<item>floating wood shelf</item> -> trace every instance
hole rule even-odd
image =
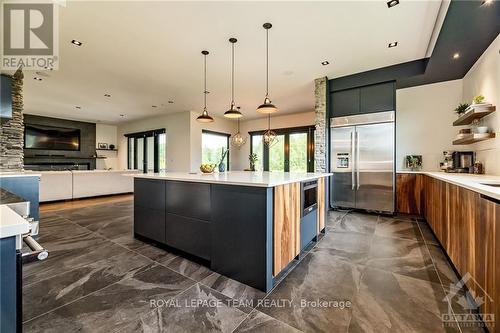
[[[481,111],[477,111],[476,109],[473,109],[467,112],[461,116],[456,120],[453,122],[453,126],[459,126],[468,125],[472,123],[475,119],[479,119],[495,111],[497,107],[493,106],[492,106],[485,108],[481,108]]]
[[[459,139],[457,139],[453,141],[453,145],[465,145],[474,143],[490,139],[495,137],[495,133],[475,133],[473,134],[469,134]]]

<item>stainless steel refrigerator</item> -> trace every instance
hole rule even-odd
[[[331,171],[333,175],[331,179],[331,191],[330,202],[332,207],[365,209],[366,210],[394,213],[395,169],[394,157],[395,153],[395,111],[383,112],[343,117],[331,118]]]

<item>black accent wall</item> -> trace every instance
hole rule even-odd
[[[94,157],[96,153],[96,124],[92,123],[40,116],[25,114],[24,119],[25,125],[42,125],[69,128],[80,129],[80,151],[53,150],[33,149],[24,149],[24,159],[25,169],[31,169],[33,165],[39,165],[41,169],[51,169],[55,165],[65,165],[69,168],[73,165],[78,165],[87,166],[91,169],[95,169],[96,165],[96,161]]]

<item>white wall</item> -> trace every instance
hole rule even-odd
[[[127,169],[127,140],[124,134],[157,129],[165,129],[167,137],[167,169],[170,171],[185,171],[190,169],[190,112],[182,112],[137,120],[118,125],[118,146],[119,168]]]
[[[250,138],[248,132],[251,131],[265,130],[268,126],[267,115],[266,117],[244,121],[241,122],[240,127],[240,133],[244,136],[248,137],[246,144],[239,150],[231,151],[232,155],[231,159],[232,163],[232,170],[242,170],[249,167],[248,156],[250,153]],[[275,129],[280,128],[297,127],[302,126],[315,125],[315,114],[313,110],[309,112],[307,112],[284,115],[272,115],[271,122],[271,128]]]
[[[457,117],[453,110],[462,99],[462,80],[449,81],[397,90],[396,95],[396,170],[404,170],[404,157],[411,154],[422,155],[424,171],[439,171],[439,164],[443,159],[443,150],[471,150],[469,146],[453,146],[452,142],[458,132],[459,127],[453,127],[452,123]]]
[[[463,100],[470,102],[474,96],[479,95],[485,96],[486,100],[496,106],[496,111],[483,119],[483,124],[489,127],[490,130],[496,132],[496,138],[489,140],[477,143],[471,146],[477,153],[475,158],[484,164],[486,173],[491,174],[500,175],[500,53],[500,34],[487,49],[469,71],[463,79]]]
[[[108,145],[112,144],[117,148],[117,126],[113,125],[108,125],[96,123],[96,149],[99,143],[107,143]],[[118,153],[115,151],[104,151],[100,150],[96,152],[100,155],[107,157],[104,159],[97,159],[96,164],[96,169],[119,169],[119,162]]]

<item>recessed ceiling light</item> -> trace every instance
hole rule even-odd
[[[388,47],[391,48],[396,47],[398,44],[398,42],[392,42],[388,44]]]
[[[109,98],[110,97],[112,96],[109,94],[104,94],[104,96]]]
[[[175,102],[173,100],[169,100],[168,102],[169,104],[173,104]]]
[[[77,40],[72,40],[71,43],[77,46],[81,46],[83,43]]]
[[[395,6],[399,4],[399,0],[389,0],[391,1],[387,1],[387,4],[388,8],[394,7]]]
[[[320,63],[324,66],[327,65],[329,65],[329,62],[328,61],[324,61]]]
[[[458,59],[460,56],[460,54],[458,53],[454,53],[453,55],[453,59]]]
[[[42,78],[36,77],[33,78],[35,79],[33,80],[42,81]]]
[[[81,106],[75,106],[76,109],[81,109]]]

